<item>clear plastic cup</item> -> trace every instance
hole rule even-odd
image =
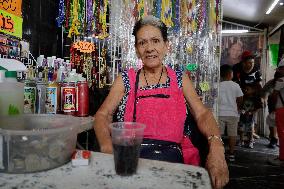
[[[120,175],[125,176],[129,176],[135,174],[137,169],[140,152],[140,146],[143,139],[143,137],[145,125],[140,123],[134,122],[117,122],[110,124],[112,140],[114,157],[115,169],[117,174]]]

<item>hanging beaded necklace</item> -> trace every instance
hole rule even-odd
[[[143,72],[144,78],[146,82],[147,86],[149,86],[148,82],[146,78],[144,67],[143,68]],[[160,84],[161,79],[163,74],[163,68],[162,66],[162,70],[160,76],[160,77],[157,84],[156,85]]]

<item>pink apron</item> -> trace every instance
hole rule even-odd
[[[188,137],[184,137],[183,133],[186,116],[186,107],[185,100],[183,94],[182,88],[178,87],[177,79],[175,71],[169,68],[167,68],[168,77],[170,77],[170,87],[166,88],[158,88],[154,89],[142,90],[138,88],[136,97],[139,97],[136,106],[136,121],[143,123],[147,126],[144,131],[144,138],[168,141],[177,143],[181,144],[183,153],[184,163],[189,164],[195,165],[199,165],[199,155],[198,151],[192,144]],[[128,98],[124,117],[124,121],[133,121],[133,113],[135,96],[134,93],[136,74],[134,70],[130,69],[128,73],[130,84],[130,92]],[[160,98],[150,97],[148,96],[160,94],[164,96],[168,96],[168,98]]]

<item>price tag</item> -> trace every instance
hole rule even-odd
[[[187,64],[186,69],[189,71],[196,71],[198,67],[198,65],[196,64]]]
[[[202,92],[205,92],[210,90],[210,86],[208,82],[205,81],[205,82],[200,83],[199,85]]]

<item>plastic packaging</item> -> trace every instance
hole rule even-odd
[[[19,116],[0,116],[0,136],[2,136],[2,143],[0,150],[0,172],[13,173],[26,173],[47,170],[60,166],[70,161],[76,147],[77,134],[83,130],[87,130],[91,127],[93,120],[88,118],[83,119],[78,117],[62,115],[26,114]],[[2,146],[2,153],[1,151]]]
[[[86,150],[75,150],[77,151],[73,154],[72,159],[72,165],[76,166],[79,165],[89,165],[90,158],[91,156],[91,152]]]
[[[24,84],[19,82],[17,82],[17,71],[26,71],[26,68],[24,64],[17,60],[13,59],[6,59],[2,58],[4,59],[0,59],[0,115],[12,115],[19,114],[23,113],[24,107],[24,93],[23,95],[24,88]]]

